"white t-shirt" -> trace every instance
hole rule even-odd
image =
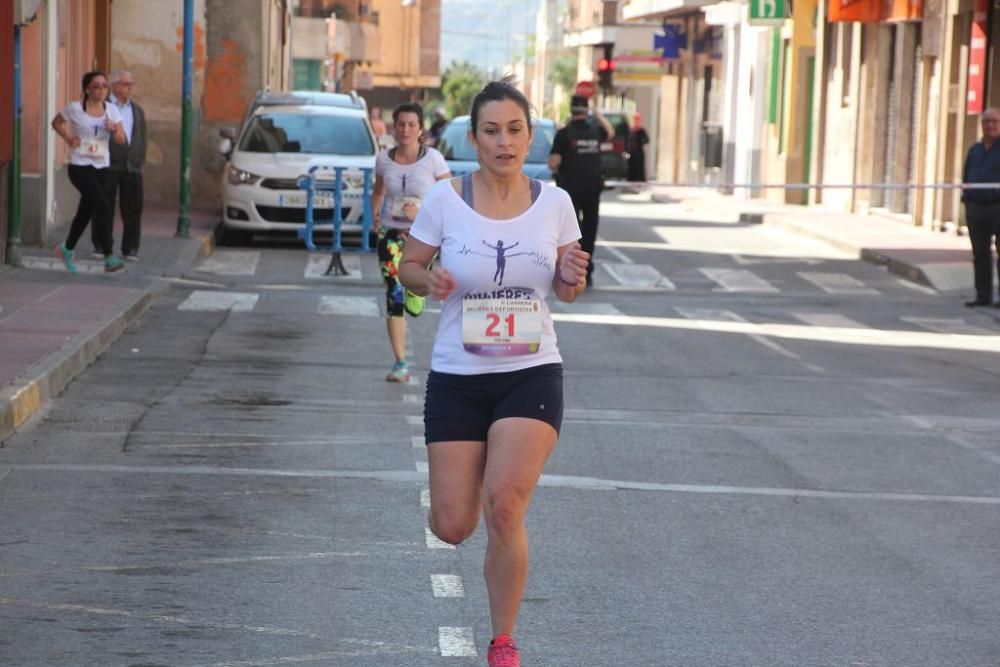
[[[545,300],[552,287],[559,248],[582,237],[570,196],[562,189],[543,186],[538,198],[527,211],[510,220],[496,220],[484,217],[469,207],[447,179],[437,183],[427,194],[410,232],[413,238],[439,249],[440,264],[457,280],[457,289],[443,302],[440,322],[433,349],[431,368],[438,372],[465,375],[512,371],[561,361],[551,315]],[[463,330],[464,309],[470,302],[478,299],[536,299],[540,301],[541,337],[537,352],[488,356],[470,351]]]
[[[389,157],[389,150],[383,150],[377,156],[375,170],[376,175],[382,177],[385,189],[383,209],[380,213],[382,226],[386,228],[408,230],[412,224],[402,211],[402,207],[405,202],[411,202],[419,208],[422,199],[436,182],[438,177],[449,175],[449,169],[443,155],[434,148],[427,148],[425,156],[411,164],[399,164]]]
[[[69,164],[81,166],[92,166],[98,168],[106,168],[110,166],[110,142],[114,140],[110,132],[104,127],[105,117],[116,123],[122,122],[122,118],[120,113],[113,103],[107,102],[105,106],[105,114],[99,117],[92,116],[85,112],[80,101],[72,101],[61,112],[61,116],[71,125],[74,135],[81,139],[81,145],[71,151],[69,158]]]

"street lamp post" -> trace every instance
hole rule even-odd
[[[193,66],[193,44],[194,0],[184,0],[183,49],[183,68],[181,146],[180,162],[181,166],[180,183],[180,208],[177,226],[176,236],[186,238],[190,236],[190,178],[191,154]]]

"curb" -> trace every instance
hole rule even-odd
[[[57,351],[27,370],[23,379],[0,390],[0,443],[11,437],[34,415],[56,396],[78,375],[92,364],[127,328],[140,319],[155,298],[167,290],[170,286],[161,282],[141,291],[113,313],[72,338]],[[215,251],[214,234],[194,238],[198,243],[193,252],[183,253],[166,274],[179,275],[198,258],[211,255]]]
[[[39,411],[52,398],[58,395],[72,380],[98,357],[133,323],[143,315],[153,300],[164,289],[155,287],[145,289],[128,301],[124,307],[71,339],[59,350],[26,371],[26,379],[0,390],[0,442],[9,438],[31,417]]]

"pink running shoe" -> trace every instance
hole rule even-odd
[[[500,635],[491,641],[488,651],[488,663],[489,667],[520,667],[520,662],[518,650],[514,642],[510,636],[504,635]]]

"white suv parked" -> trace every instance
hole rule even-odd
[[[253,232],[285,231],[294,232],[305,225],[306,192],[298,188],[297,181],[315,165],[345,167],[342,206],[343,229],[360,230],[363,207],[363,167],[374,169],[378,148],[364,102],[355,95],[320,93],[264,93],[255,100],[236,142],[232,132],[223,132],[222,152],[230,158],[223,177],[223,241],[232,243],[247,242]],[[314,200],[314,230],[333,230],[333,192],[316,192]],[[328,177],[332,186],[334,171],[328,170],[320,178]]]

